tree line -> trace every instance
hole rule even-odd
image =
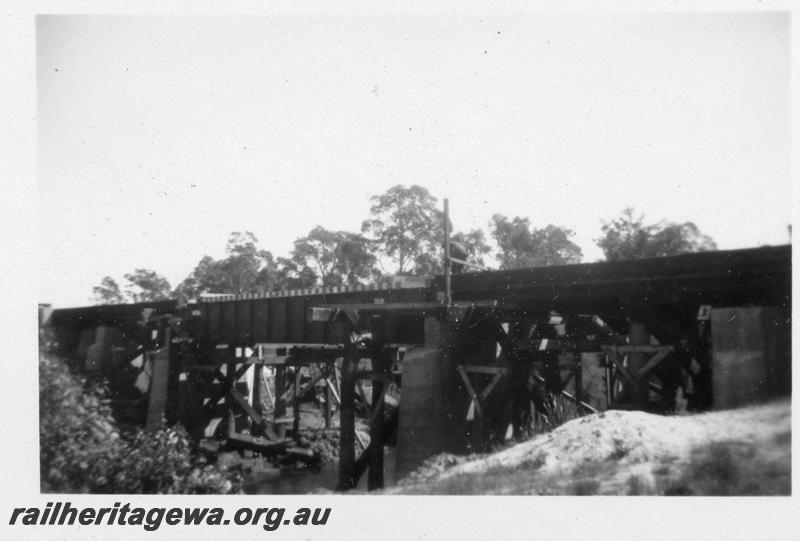
[[[224,258],[218,259],[205,255],[186,278],[174,288],[163,276],[150,269],[136,269],[124,276],[126,282],[123,288],[108,275],[92,291],[96,303],[107,304],[193,298],[202,293],[243,294],[315,287],[354,285],[371,282],[385,275],[431,276],[443,271],[444,216],[437,199],[425,187],[397,185],[383,193],[372,197],[368,218],[363,221],[360,232],[332,231],[318,225],[306,235],[295,240],[288,256],[278,257],[260,247],[257,237],[251,232],[231,232],[227,242]],[[493,251],[483,230],[457,231],[451,235],[453,245],[462,256],[481,266],[487,266],[486,258],[494,259],[494,267],[508,269],[581,263],[583,255],[581,248],[572,241],[573,230],[552,224],[540,228],[533,227],[526,217],[510,218],[499,213],[493,215],[489,224],[489,232],[497,248]],[[717,249],[714,241],[690,222],[674,223],[665,221],[649,224],[631,208],[625,208],[619,217],[603,223],[600,237],[596,241],[608,261],[673,255]]]

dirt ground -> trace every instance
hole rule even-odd
[[[472,460],[446,455],[435,456],[407,479],[386,492],[396,494],[433,494],[650,495],[791,495],[791,403],[787,400],[743,409],[677,416],[663,416],[631,411],[608,411],[572,420],[552,431],[488,456]]]

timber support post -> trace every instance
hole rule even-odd
[[[370,457],[368,475],[368,490],[375,490],[384,488],[384,442],[382,441],[385,410],[384,403],[384,382],[378,378],[372,378],[372,398],[373,418],[370,428],[370,443],[372,450]]]
[[[324,421],[326,430],[331,427],[331,403],[332,397],[330,379],[332,374],[335,374],[335,369],[328,365],[326,368],[324,392]]]
[[[576,410],[580,415],[581,404],[583,397],[582,367],[582,356],[580,352],[574,353],[574,381],[575,391],[574,398],[576,405]]]
[[[301,365],[295,366],[293,385],[293,436],[296,440],[299,434],[300,426],[301,392]]]
[[[286,402],[283,396],[286,389],[286,371],[285,366],[280,365],[275,367],[274,381],[275,395],[274,418],[278,420],[286,415]]]
[[[171,329],[167,324],[163,329],[163,342],[158,350],[151,352],[147,352],[147,356],[150,357],[153,372],[150,388],[150,394],[147,413],[146,428],[149,431],[155,431],[161,429],[166,407],[169,381],[170,361]]]
[[[370,447],[368,481],[368,490],[376,490],[384,488],[384,445],[390,434],[386,429],[385,411],[386,397],[392,378],[393,359],[391,354],[380,347],[373,353],[371,375],[372,389],[370,423]]]
[[[451,255],[450,232],[449,205],[449,201],[446,197],[443,202],[444,206],[444,272],[445,288],[445,304],[448,308],[452,304],[451,283],[452,266]]]
[[[646,409],[649,398],[649,390],[646,381],[635,381],[630,386],[630,395],[631,401],[638,409]],[[632,346],[645,346],[650,345],[650,335],[645,325],[639,322],[630,321],[629,341]],[[633,374],[638,374],[645,365],[647,358],[645,354],[638,352],[633,352],[628,355],[629,369]]]
[[[262,418],[266,418],[266,412],[263,406],[262,386],[264,385],[263,376],[263,364],[259,362],[254,367],[253,389],[252,396],[252,403],[256,412],[260,414]],[[251,434],[261,435],[263,428],[253,418],[251,421]]]
[[[236,371],[235,352],[233,359],[226,364],[226,387],[227,393],[225,397],[226,417],[226,425],[228,439],[229,438],[233,437],[236,432],[235,422],[234,401],[234,394],[236,391]]]
[[[343,491],[355,488],[355,403],[355,370],[358,362],[357,355],[357,346],[352,340],[351,332],[345,338],[341,374],[340,438],[339,469],[339,480],[338,489]]]

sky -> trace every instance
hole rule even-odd
[[[421,184],[439,199],[448,197],[455,230],[485,229],[493,213],[529,218],[534,228],[554,224],[572,229],[588,263],[603,258],[595,242],[603,224],[631,205],[645,215],[645,221],[693,221],[723,249],[788,243],[791,217],[790,162],[790,30],[788,13],[688,14],[457,14],[162,16],[39,15],[36,19],[36,42],[39,301],[65,307],[90,304],[92,289],[107,274],[119,281],[135,268],[152,268],[177,285],[205,254],[221,257],[230,231],[252,231],[274,255],[288,255],[294,241],[316,226],[357,232],[368,213],[371,197],[397,184]]]

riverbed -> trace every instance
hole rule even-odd
[[[339,466],[338,460],[332,460],[325,464],[316,472],[308,470],[287,473],[275,468],[267,468],[263,471],[254,472],[245,480],[244,487],[245,494],[301,494],[334,492],[338,484]],[[396,465],[396,448],[387,446],[385,450],[384,467],[384,479],[386,487],[394,486],[397,481],[395,477]],[[367,492],[367,471],[361,477],[355,491]]]

